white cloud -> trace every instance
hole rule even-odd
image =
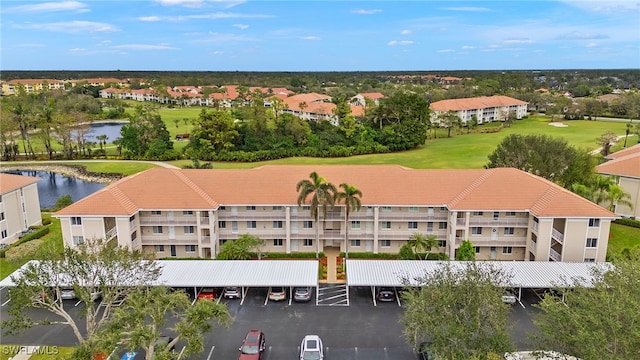
[[[305,37],[301,37],[301,39],[306,40],[321,40],[321,38],[316,36],[303,36]]]
[[[257,39],[243,35],[229,34],[213,32],[209,32],[208,34],[199,35],[202,37],[191,41],[198,43],[221,42],[231,42],[244,41],[242,42],[251,41],[257,41]]]
[[[222,51],[215,51],[211,54],[216,55],[221,55],[225,53]]]
[[[640,12],[640,4],[638,1],[626,0],[611,0],[605,1],[563,0],[567,4],[576,7],[585,11],[602,14],[625,13],[636,12]]]
[[[402,35],[408,35],[412,34],[412,31],[407,29],[403,30],[399,33]]]
[[[357,10],[352,10],[352,13],[362,15],[370,15],[382,12],[382,10],[380,9],[355,9]]]
[[[176,6],[195,7],[200,7],[204,5],[204,2],[201,0],[156,0],[156,2],[164,6]]]
[[[474,49],[477,47],[473,46],[464,45],[464,46],[461,47],[461,48],[466,50],[470,49]]]
[[[503,41],[505,42],[503,43],[511,45],[518,44],[532,44],[534,41],[530,39],[508,39]]]
[[[161,19],[160,17],[156,16],[146,16],[142,17],[140,17],[136,18],[140,21],[147,22],[153,22],[160,21]]]
[[[156,45],[148,44],[123,44],[125,45],[120,45],[112,46],[112,48],[117,49],[144,50],[142,51],[149,50],[176,50],[179,48],[172,47],[167,44],[160,44]]]
[[[445,7],[447,8],[442,8],[442,10],[454,11],[469,12],[487,12],[491,10],[489,8],[479,7]]]
[[[387,43],[388,46],[394,46],[398,45],[402,46],[411,45],[415,42],[414,41],[408,40],[399,40],[401,41],[396,40],[392,40]]]
[[[247,14],[224,12],[216,12],[214,13],[204,14],[175,16],[159,17],[156,21],[164,20],[165,21],[183,21],[195,19],[206,19],[215,20],[220,19],[249,18],[253,19],[258,18],[272,18],[276,16],[264,14]]]
[[[76,1],[63,1],[61,2],[48,2],[8,7],[3,10],[4,13],[18,13],[22,12],[31,13],[54,12],[63,11],[69,11],[84,12],[89,11],[86,4]]]
[[[244,30],[250,27],[248,26],[250,25],[242,24],[234,24],[231,26],[238,28],[242,30]]]
[[[558,39],[567,40],[585,40],[602,39],[606,39],[610,37],[606,35],[598,33],[593,33],[576,31],[572,31],[572,32],[559,35]]]
[[[115,27],[106,23],[93,22],[89,21],[71,21],[67,22],[45,23],[32,23],[21,25],[15,25],[15,27],[23,29],[41,30],[54,32],[73,33],[83,33],[106,32],[114,32],[119,30]]]
[[[588,43],[586,46],[586,47],[591,48],[599,47],[598,46],[598,44],[594,42],[590,42],[592,43]]]
[[[453,49],[442,49],[437,51],[439,53],[451,53],[456,51]]]

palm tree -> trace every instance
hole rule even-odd
[[[310,175],[310,179],[304,179],[298,182],[296,186],[296,191],[300,193],[297,200],[298,206],[306,202],[308,197],[311,197],[310,202],[310,215],[315,221],[316,225],[315,230],[316,240],[316,258],[319,258],[319,210],[322,208],[323,216],[326,217],[329,206],[333,207],[335,203],[335,195],[337,191],[336,187],[332,184],[328,182],[314,171]]]
[[[354,186],[346,183],[343,183],[338,186],[344,190],[339,192],[336,195],[336,201],[339,202],[344,201],[345,207],[345,257],[348,258],[349,240],[348,234],[349,224],[349,216],[351,210],[359,211],[361,207],[361,202],[362,192]]]
[[[432,248],[439,248],[438,241],[435,235],[431,234],[430,235],[426,235],[419,233],[415,233],[409,238],[409,242],[413,249],[415,254],[417,254],[421,251],[426,251],[425,260],[427,260]]]
[[[606,199],[609,203],[608,209],[613,212],[616,205],[624,205],[633,210],[633,203],[630,201],[631,197],[629,193],[625,192],[623,188],[616,184],[613,184],[609,186],[606,196]]]

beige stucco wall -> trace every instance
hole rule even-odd
[[[6,238],[0,239],[4,243],[9,244],[18,240],[19,234],[31,226],[41,225],[42,221],[39,203],[39,197],[36,183],[2,194],[2,202],[0,202],[0,212],[4,213],[4,220],[0,221],[0,231],[6,230],[7,234]]]
[[[619,185],[630,195],[631,199],[629,200],[633,205],[633,209],[631,209],[626,205],[617,205],[615,209],[615,213],[628,217],[635,217],[636,219],[640,219],[640,179],[633,178],[621,177],[619,180]]]

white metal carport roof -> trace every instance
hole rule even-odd
[[[314,260],[156,260],[162,268],[161,275],[154,285],[162,285],[170,287],[219,287],[232,286],[255,287],[283,286],[287,287],[300,286],[318,286],[318,261]],[[15,286],[10,276],[20,276],[21,271],[28,263],[0,282],[0,287]]]
[[[511,282],[508,287],[523,288],[552,288],[572,284],[574,280],[582,279],[585,284],[590,284],[593,278],[592,269],[599,266],[609,266],[609,263],[579,263],[557,262],[505,261],[479,261],[476,263],[485,263],[503,271],[510,276]],[[446,262],[440,261],[408,260],[351,260],[346,261],[347,279],[348,286],[388,286],[397,287],[404,286],[403,279],[408,279],[412,285],[421,285],[414,279],[421,278],[437,269],[443,263],[459,264],[461,262],[453,261]]]

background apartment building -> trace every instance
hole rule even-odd
[[[510,116],[512,120],[521,119],[527,115],[527,111],[528,103],[520,100],[505,96],[484,96],[482,97],[451,99],[443,100],[431,103],[430,108],[432,110],[431,121],[438,124],[440,115],[449,111],[453,111],[460,120],[465,124],[472,120],[475,115],[478,124],[496,121],[505,121]]]
[[[435,234],[440,246],[435,252],[444,252],[452,259],[463,240],[468,239],[475,245],[478,259],[550,261],[605,261],[610,222],[616,215],[546,180],[516,169],[462,170],[418,170],[386,165],[382,166],[268,166],[245,170],[183,170],[156,168],[126,178],[54,214],[61,222],[65,246],[74,246],[89,238],[116,239],[119,244],[156,253],[156,257],[215,257],[221,244],[248,233],[265,240],[264,252],[311,252],[331,246],[345,250],[345,228],[349,227],[349,252],[397,253],[414,233]],[[314,171],[334,184],[349,183],[362,191],[362,209],[350,212],[349,222],[344,222],[345,206],[340,204],[329,210],[317,225],[311,217],[309,206],[297,206],[296,184]],[[319,232],[319,244],[315,237],[316,225]]]
[[[0,243],[5,244],[10,244],[17,240],[22,231],[27,230],[30,226],[41,225],[42,223],[37,185],[39,178],[4,173],[0,173]]]
[[[619,215],[636,219],[640,219],[640,144],[639,144],[614,153],[607,156],[608,161],[596,167],[597,172],[604,175],[613,177],[615,181],[629,196],[627,200],[632,206],[622,203],[618,203],[614,204],[614,212]]]

